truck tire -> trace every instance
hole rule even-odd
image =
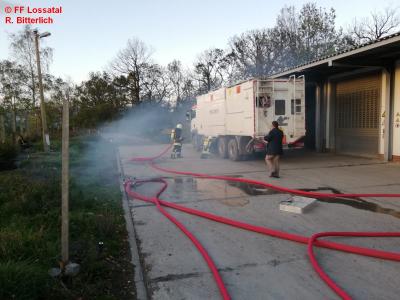
[[[230,139],[228,143],[228,155],[231,160],[236,161],[240,160],[240,158],[238,146],[235,138],[231,139]]]
[[[228,157],[228,150],[227,139],[222,137],[218,138],[218,154],[221,158],[225,158],[224,159]]]
[[[197,134],[194,134],[192,137],[192,143],[193,147],[197,152],[201,151],[203,146],[202,142],[202,138]]]
[[[204,142],[205,137],[202,135],[197,135],[197,144],[196,151],[199,152],[203,150]]]
[[[252,139],[251,137],[241,137],[239,143],[239,152],[241,155],[241,160],[248,160],[254,157],[254,152],[253,147],[251,144],[248,150],[247,147],[247,146]]]
[[[197,143],[197,136],[196,134],[192,134],[191,142],[194,149],[196,149]]]

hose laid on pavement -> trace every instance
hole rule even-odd
[[[308,243],[308,254],[312,265],[322,280],[338,295],[343,299],[348,300],[352,298],[341,288],[325,273],[316,260],[315,255],[313,250],[313,246],[318,239],[318,238],[331,236],[338,237],[400,237],[400,232],[321,232],[323,233],[318,233],[311,236]]]
[[[153,159],[149,159],[150,163],[153,168],[163,172],[171,173],[179,175],[187,175],[200,178],[221,180],[234,182],[238,182],[262,186],[271,189],[291,194],[317,198],[336,198],[340,197],[347,198],[372,197],[386,198],[400,198],[400,194],[374,193],[354,194],[343,194],[327,193],[311,192],[288,188],[280,186],[274,185],[264,182],[245,178],[241,178],[225,176],[218,176],[199,173],[190,172],[184,171],[179,171],[171,169],[163,168],[155,164]],[[135,161],[133,158],[131,161]]]
[[[227,300],[230,299],[229,295],[221,277],[215,264],[208,253],[202,245],[194,235],[180,222],[163,208],[158,197],[160,196],[163,191],[167,188],[168,184],[164,179],[160,178],[161,179],[140,180],[130,181],[125,185],[125,189],[129,196],[148,202],[154,203],[160,212],[179,228],[192,242],[201,254],[206,262],[212,273],[216,281],[218,287],[223,298]],[[162,184],[161,188],[154,197],[147,197],[135,192],[130,190],[130,187],[138,183],[143,183],[146,182],[158,182]]]
[[[322,269],[318,264],[313,251],[313,246],[322,247],[361,255],[396,261],[400,261],[400,254],[386,251],[354,246],[333,242],[317,240],[319,237],[328,236],[341,236],[364,237],[368,236],[377,237],[400,237],[400,232],[342,232],[320,233],[314,234],[311,238],[286,232],[249,224],[220,216],[179,205],[159,199],[160,196],[167,187],[168,183],[163,179],[138,180],[129,180],[125,182],[125,190],[130,197],[154,203],[162,213],[179,227],[186,235],[187,232],[181,228],[184,226],[171,216],[173,220],[166,215],[166,211],[161,209],[164,206],[235,227],[279,238],[306,244],[308,245],[308,252],[312,265],[319,275],[335,293],[344,299],[351,299],[351,297],[332,280]],[[260,181],[242,178],[237,178],[225,176],[216,176],[198,173],[180,171],[163,168],[156,165],[154,161],[159,158],[169,150],[171,145],[160,154],[154,157],[131,158],[130,161],[137,162],[149,162],[154,169],[165,172],[182,175],[187,175],[202,178],[232,181],[258,185],[285,192],[309,197],[326,198],[330,198],[345,197],[349,198],[360,197],[400,197],[400,194],[336,194],[309,192],[277,186]],[[200,243],[195,243],[193,239],[188,235],[205,259],[215,278],[221,294],[224,299],[229,299],[229,295],[217,270],[210,257]],[[163,183],[163,187],[158,191],[155,197],[147,197],[131,190],[132,183],[158,182]],[[175,221],[182,225],[179,226]]]

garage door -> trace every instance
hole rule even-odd
[[[366,77],[338,82],[336,86],[336,111],[335,134],[336,152],[344,154],[373,157],[378,154],[379,138],[380,96],[380,75],[372,75]]]

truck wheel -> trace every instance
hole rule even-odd
[[[227,158],[228,156],[228,149],[227,142],[226,138],[221,138],[223,137],[219,138],[218,139],[218,155],[222,158]]]
[[[238,146],[236,140],[236,139],[232,138],[234,139],[229,140],[228,145],[228,155],[231,160],[236,161],[240,160],[240,158]]]
[[[192,134],[192,137],[191,142],[194,149],[196,149],[197,145],[197,136],[196,134]]]
[[[197,138],[196,146],[195,150],[198,152],[202,151],[204,142],[203,136],[198,135],[196,136]]]
[[[202,143],[201,138],[198,134],[193,134],[192,137],[192,142],[193,148],[197,151],[201,151],[202,147]]]
[[[242,137],[240,138],[239,147],[239,153],[241,153],[241,160],[250,160],[254,155],[253,144],[251,144],[249,145],[249,142],[253,139],[250,137]],[[247,147],[248,145],[250,146],[248,147]]]

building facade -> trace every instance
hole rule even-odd
[[[392,35],[330,56],[324,57],[271,76],[273,78],[304,75],[306,79],[306,144],[318,151],[329,151],[334,153],[368,157],[377,157],[386,161],[400,161],[400,32]]]

